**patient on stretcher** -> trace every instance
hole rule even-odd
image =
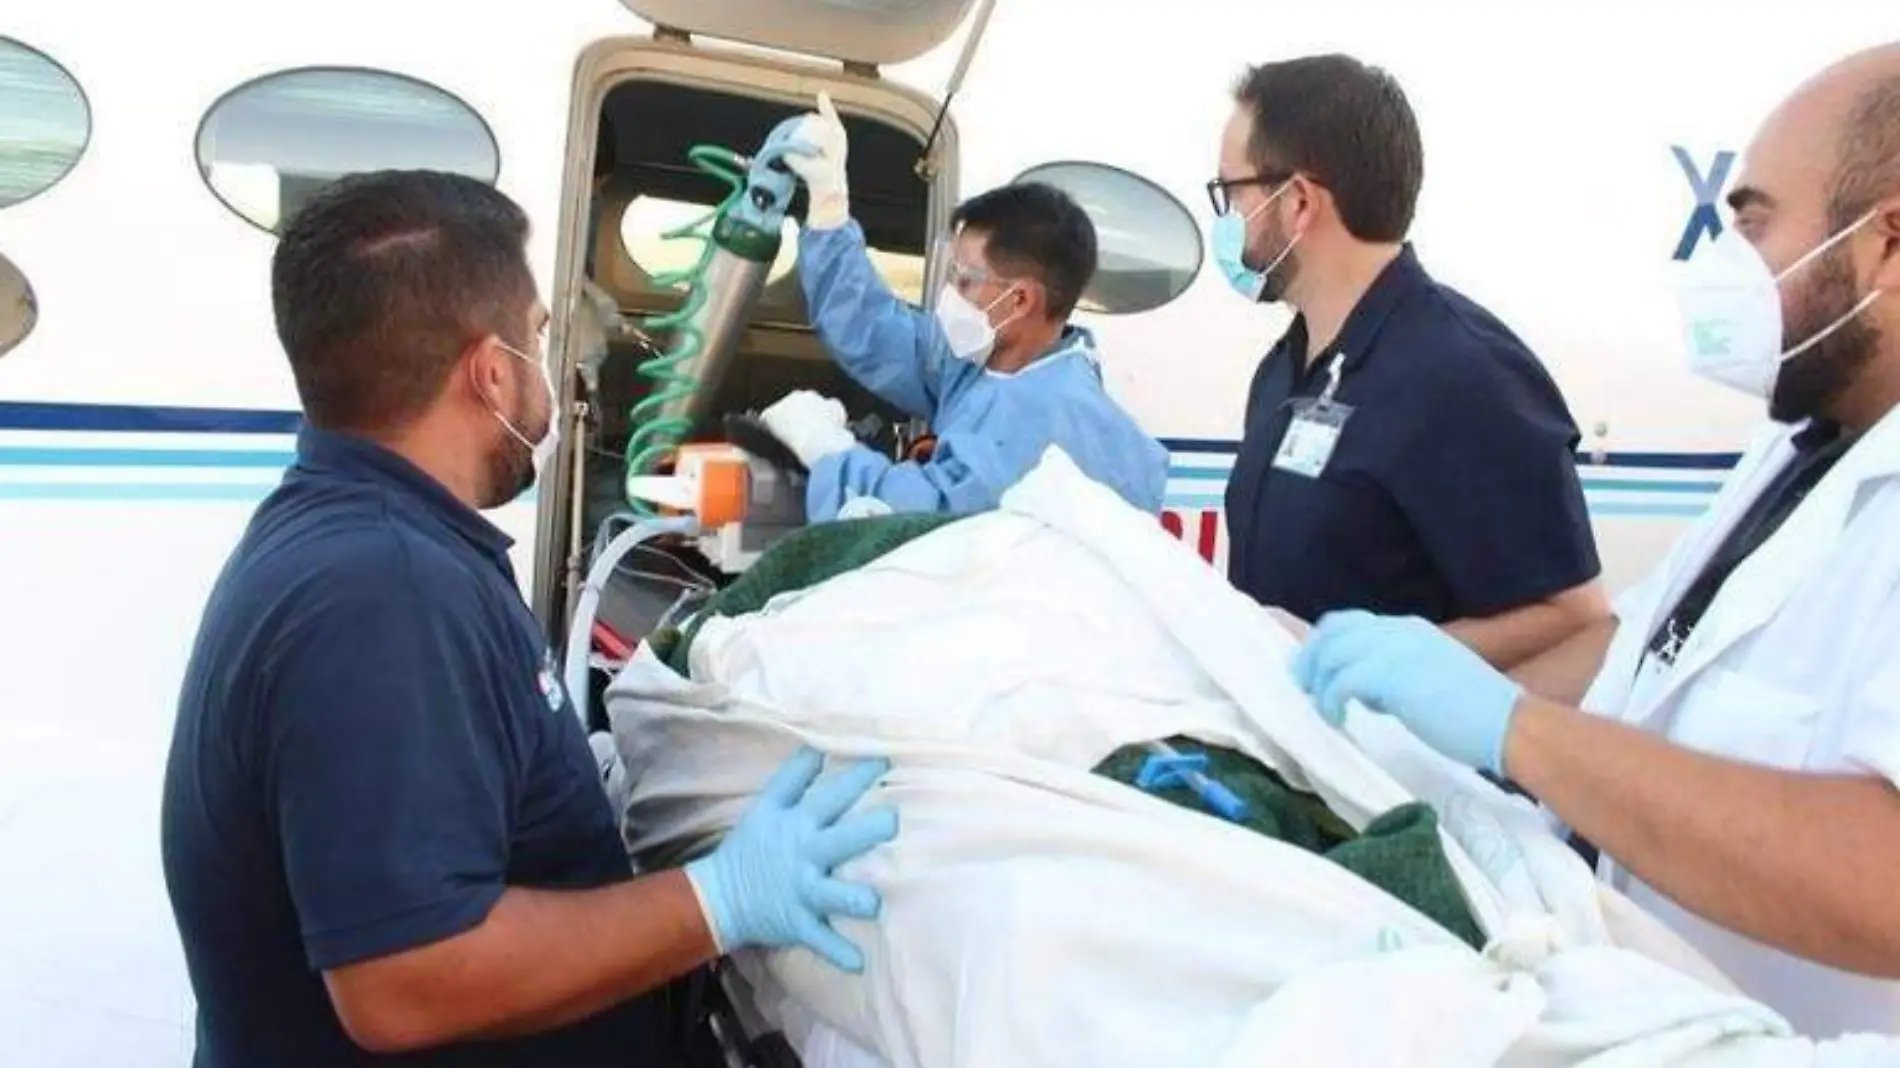
[[[744,809],[748,791],[795,746],[808,743],[836,757],[887,756],[894,770],[866,803],[897,807],[900,837],[840,874],[878,886],[886,907],[877,924],[841,920],[839,930],[865,950],[865,974],[848,977],[799,949],[748,955],[737,962],[773,1005],[808,1066],[1419,1064],[1571,1064],[1614,1052],[1628,1064],[1809,1065],[1827,1060],[1660,927],[1605,889],[1523,801],[1436,757],[1387,720],[1354,713],[1344,733],[1325,725],[1285,673],[1295,638],[1193,554],[1053,451],[992,513],[965,518],[893,517],[816,526],[782,543],[678,633],[655,635],[608,689],[615,743],[631,782],[624,832],[637,862],[667,865],[711,847]],[[1199,792],[1180,782],[1137,788],[1157,741],[1206,759],[1203,769],[1246,802],[1237,822],[1209,811]]]
[[[1384,813],[1360,832],[1329,810],[1317,796],[1294,788],[1268,767],[1235,748],[1201,746],[1189,737],[1157,738],[1233,792],[1246,807],[1235,822],[1248,829],[1324,857],[1395,895],[1474,946],[1483,943],[1439,843],[1435,814],[1426,804],[1411,802]],[[770,553],[740,582],[713,599],[696,622],[748,614],[764,608],[773,597],[805,589],[865,565],[947,524],[943,516],[900,516],[859,522],[829,524],[803,530]],[[1138,743],[1120,747],[1091,769],[1097,775],[1148,791],[1171,804],[1205,812],[1205,799],[1178,775],[1164,775],[1150,789],[1143,784],[1144,774],[1164,770],[1167,760]],[[691,633],[662,633],[654,638],[655,649],[676,672],[689,674]],[[987,658],[981,648],[972,650],[962,667],[982,671]]]

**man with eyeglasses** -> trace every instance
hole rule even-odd
[[[794,392],[760,413],[764,422],[810,468],[806,512],[812,521],[885,512],[962,514],[994,508],[1005,490],[1037,463],[1050,445],[1058,446],[1089,476],[1144,511],[1159,512],[1165,487],[1168,455],[1105,390],[1092,334],[1067,321],[1097,269],[1097,238],[1089,215],[1064,192],[1039,182],[1007,185],[967,200],[953,212],[950,275],[933,314],[915,309],[892,293],[870,261],[862,228],[848,212],[845,129],[827,96],[819,97],[819,110],[791,129],[788,165],[806,182],[810,204],[799,243],[798,268],[814,328],[830,353],[854,379],[895,406],[930,423],[937,440],[928,459],[897,462],[855,441],[840,403],[809,391]]]
[[[1340,608],[1419,616],[1442,626],[1493,664],[1506,668],[1608,617],[1598,557],[1573,456],[1580,435],[1554,382],[1526,345],[1488,311],[1426,274],[1407,239],[1424,170],[1418,125],[1401,89],[1388,74],[1343,55],[1325,55],[1260,65],[1241,78],[1209,193],[1215,213],[1213,253],[1230,285],[1249,302],[1286,302],[1299,313],[1255,373],[1246,409],[1243,438],[1226,496],[1231,581],[1257,600],[1308,621]]]

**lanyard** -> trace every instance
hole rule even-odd
[[[1342,377],[1344,353],[1335,353],[1327,368],[1328,381],[1316,399],[1294,402],[1294,413],[1272,463],[1274,469],[1311,479],[1317,478],[1324,472],[1348,419],[1353,413],[1352,407],[1333,401]]]
[[[1323,404],[1330,404],[1338,389],[1343,375],[1343,364],[1345,356],[1344,352],[1336,352],[1328,364],[1327,371],[1328,380],[1319,397],[1319,401]]]

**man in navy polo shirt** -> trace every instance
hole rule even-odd
[[[805,945],[846,969],[862,967],[860,953],[827,925],[827,915],[875,916],[876,892],[831,878],[831,868],[891,838],[897,826],[889,810],[845,815],[885,769],[867,761],[815,785],[823,757],[801,751],[778,773],[716,851],[684,869],[633,877],[585,739],[508,562],[509,539],[478,513],[518,497],[555,440],[554,393],[539,349],[547,318],[525,258],[527,219],[509,199],[474,179],[428,172],[383,172],[339,181],[295,216],[275,252],[272,281],[276,321],[307,418],[293,468],[257,512],[211,593],[182,690],[161,815],[165,873],[198,1005],[197,1066],[401,1064],[571,1067],[675,1064],[653,989],[739,945]]]
[[[1245,414],[1244,436],[1226,496],[1231,580],[1255,599],[1306,620],[1345,607],[1421,616],[1451,632],[1495,664],[1509,666],[1608,616],[1592,532],[1574,462],[1578,432],[1555,385],[1529,349],[1489,312],[1428,276],[1406,240],[1424,170],[1418,126],[1402,91],[1388,75],[1345,56],[1327,55],[1261,65],[1242,77],[1222,144],[1219,174],[1207,187],[1216,213],[1212,249],[1231,285],[1248,300],[1291,304],[1299,315],[1257,370]]]

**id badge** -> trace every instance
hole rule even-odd
[[[1354,410],[1349,406],[1321,398],[1303,404],[1296,408],[1291,422],[1273,461],[1273,468],[1310,478],[1318,478],[1326,468],[1345,424]]]

